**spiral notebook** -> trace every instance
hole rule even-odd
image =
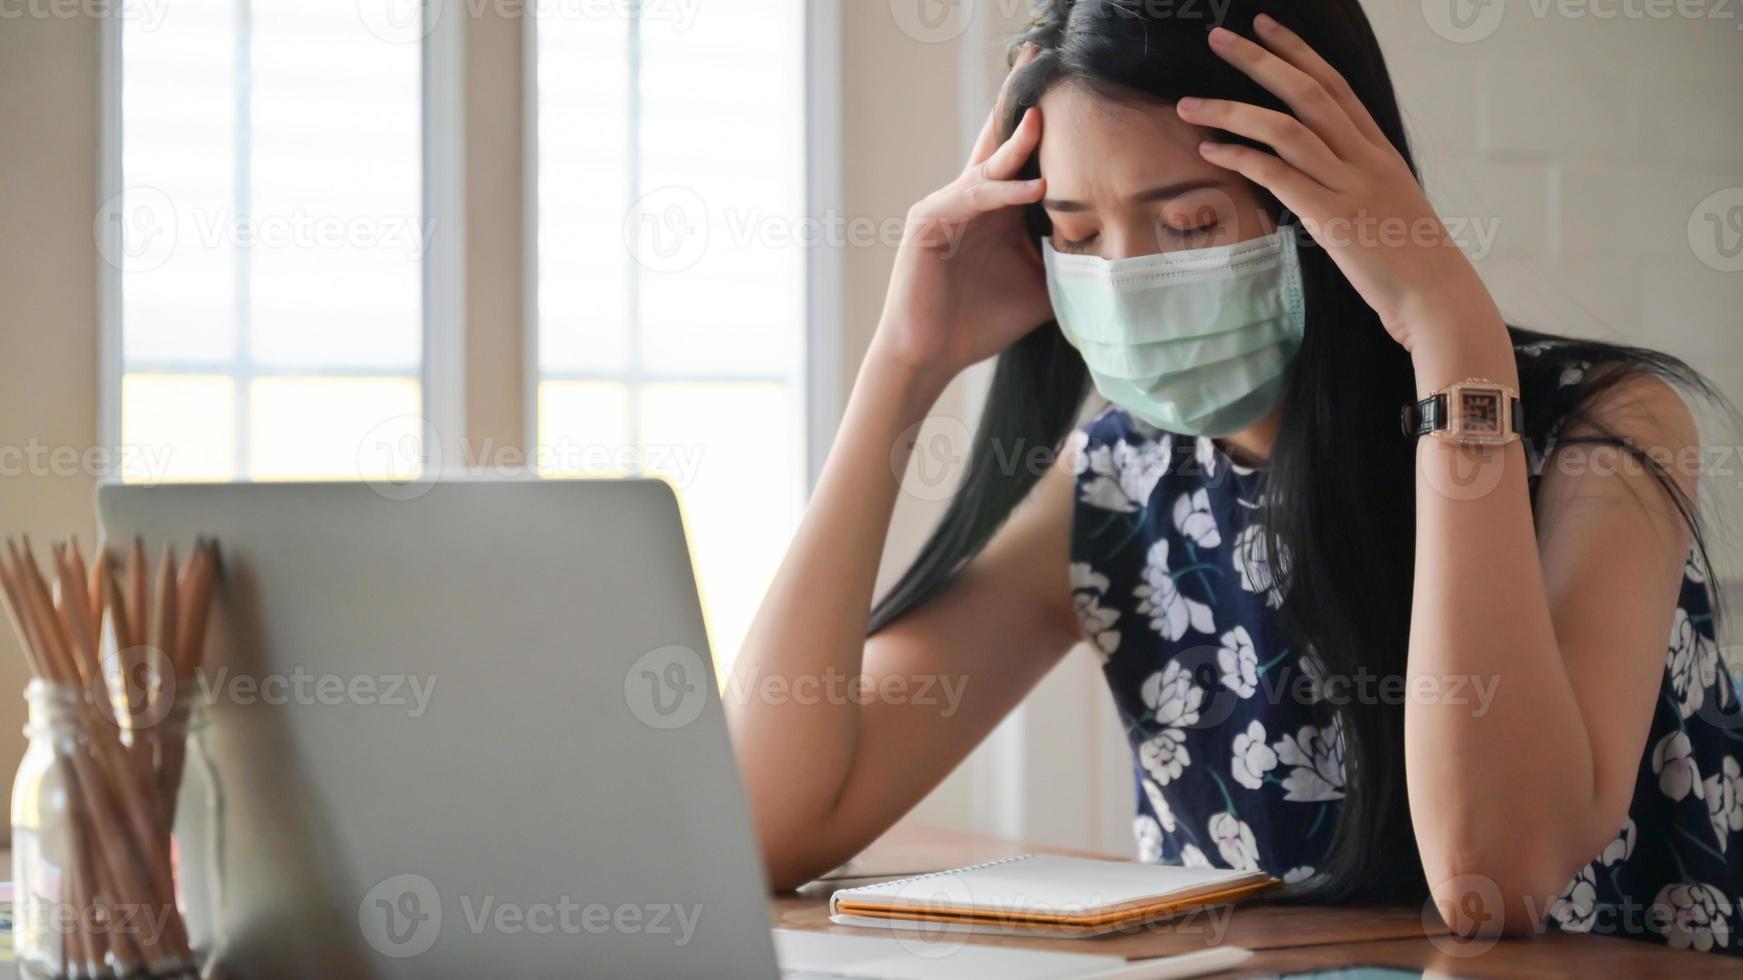
[[[1087,937],[1142,925],[1211,906],[1229,903],[1275,886],[1279,882],[1261,872],[1182,867],[1045,855],[1027,855],[834,892],[830,902],[831,921],[843,925],[893,927],[923,923],[928,927],[967,931]]]

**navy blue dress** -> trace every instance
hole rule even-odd
[[[1135,830],[1142,859],[1163,863],[1262,870],[1292,883],[1308,879],[1326,851],[1344,792],[1342,727],[1317,701],[1318,677],[1279,621],[1275,557],[1266,552],[1261,472],[1238,467],[1208,439],[1183,438],[1156,429],[1110,408],[1073,436],[1077,472],[1070,576],[1079,621],[1100,656],[1132,748],[1138,793]],[[1743,775],[1734,686],[1718,650],[1707,584],[1692,558],[1667,648],[1659,701],[1642,756],[1629,816],[1614,840],[1580,872],[1549,911],[1546,922],[1566,931],[1645,935],[1679,947],[1736,952],[1743,943]],[[1461,694],[1477,704],[1483,693],[1474,689]]]

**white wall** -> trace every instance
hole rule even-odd
[[[1371,0],[1367,5],[1386,52],[1428,188],[1443,215],[1496,225],[1495,248],[1477,264],[1510,320],[1519,325],[1652,347],[1686,358],[1732,399],[1743,403],[1743,253],[1728,260],[1715,250],[1707,214],[1730,223],[1725,248],[1743,249],[1743,85],[1743,10],[1726,3],[1698,5],[1723,20],[1574,16],[1585,4],[1499,0],[1465,32],[1452,28],[1440,13],[1459,0]],[[1726,578],[1743,576],[1743,462],[1736,458],[1743,433],[1710,417],[1706,442],[1714,454],[1705,487],[1709,514],[1724,530]],[[1649,10],[1658,5],[1595,2],[1597,11]]]
[[[91,225],[97,209],[98,22],[87,17],[11,17],[0,20],[0,536],[28,533],[40,543],[77,533],[87,545],[96,537],[92,495],[100,467],[88,467],[86,453],[98,444],[96,248]],[[28,673],[10,625],[0,625],[0,786],[8,786],[23,750],[24,686]],[[0,820],[0,838],[8,835],[9,823]],[[68,466],[68,453],[81,460]]]

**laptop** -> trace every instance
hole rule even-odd
[[[760,857],[729,743],[678,505],[666,484],[647,480],[446,482],[101,486],[98,507],[107,539],[187,546],[203,534],[220,540],[224,564],[200,685],[210,707],[206,743],[221,788],[219,916],[195,941],[230,975],[406,978],[455,976],[776,977],[778,969]],[[939,963],[904,954],[896,939],[783,938],[790,975],[878,978],[950,966],[955,976],[977,973],[973,946]],[[1106,959],[1084,972],[1061,959],[1036,976],[1104,976]],[[990,975],[1018,976],[1007,962]]]

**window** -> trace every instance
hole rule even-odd
[[[104,206],[96,231],[103,256],[118,270],[118,424],[126,477],[133,479],[271,479],[414,475],[421,461],[425,411],[424,258],[432,242],[424,202],[423,48],[415,20],[409,33],[367,21],[355,0],[184,0],[135,17],[131,7],[119,26],[119,193]]]
[[[646,474],[667,477],[683,501],[714,645],[724,661],[736,651],[800,514],[805,484],[804,370],[807,236],[820,231],[806,222],[805,15],[802,0],[740,0],[732,4],[558,4],[542,6],[534,24],[532,223],[536,228],[528,342],[536,352],[536,439],[540,471],[552,476]]]

